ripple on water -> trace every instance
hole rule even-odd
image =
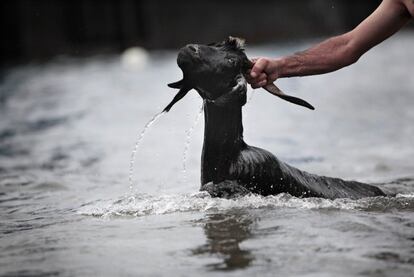
[[[100,200],[84,206],[78,210],[78,214],[100,217],[135,216],[155,215],[179,212],[206,211],[218,211],[236,208],[247,208],[251,209],[266,208],[282,208],[344,210],[358,210],[374,212],[414,211],[414,194],[404,195],[398,195],[395,197],[378,197],[366,198],[355,200],[345,198],[332,200],[319,198],[299,198],[283,193],[278,195],[265,197],[253,194],[235,199],[212,198],[207,192],[199,192],[192,194],[165,194],[157,196],[144,194],[139,194],[124,196],[116,200]]]

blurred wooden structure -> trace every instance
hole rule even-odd
[[[354,0],[261,0],[254,1],[246,0],[177,0],[173,1],[163,0],[1,0],[0,5],[0,24],[2,39],[0,46],[0,58],[2,62],[11,62],[43,59],[62,54],[73,55],[84,55],[120,51],[128,47],[137,45],[152,49],[167,48],[175,48],[190,42],[208,42],[220,40],[229,35],[241,36],[247,38],[250,44],[277,41],[299,39],[308,37],[332,35],[350,29],[363,19],[379,4],[380,0],[368,0],[364,1]]]

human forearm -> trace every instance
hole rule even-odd
[[[285,77],[303,76],[310,75],[321,74],[331,72],[356,62],[362,53],[359,53],[353,48],[352,41],[347,34],[345,34],[327,40],[307,50],[288,56],[274,60],[274,65],[278,70],[278,78]]]
[[[254,65],[251,73],[248,79],[253,88],[257,88],[273,82],[278,78],[289,77],[313,75],[331,72],[356,62],[363,52],[359,51],[354,42],[350,33],[331,38],[304,51],[291,55],[275,59],[261,58],[254,60]]]
[[[334,71],[349,65],[357,61],[364,53],[390,36],[400,29],[411,17],[407,11],[406,7],[397,1],[385,0],[375,11],[375,12],[366,19],[353,30],[347,33],[327,40],[307,50],[285,57],[275,60],[275,68],[279,69],[278,77],[288,77],[321,74]]]
[[[266,58],[253,59],[254,65],[247,79],[253,88],[257,88],[273,82],[279,78],[284,77],[302,76],[320,74],[334,71],[351,64],[357,61],[361,55],[393,34],[401,28],[412,17],[404,3],[402,1],[390,0],[384,0],[378,8],[366,19],[350,32],[327,40],[307,50],[288,56],[276,59]]]

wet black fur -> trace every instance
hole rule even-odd
[[[246,86],[241,86],[236,92],[233,88],[237,83],[237,79],[244,75],[249,67],[250,63],[243,51],[241,41],[230,37],[226,42],[208,45],[189,45],[180,50],[178,62],[184,73],[184,79],[170,86],[180,88],[180,92],[166,110],[168,110],[192,88],[198,91],[204,100],[205,127],[201,171],[201,189],[209,192],[212,196],[223,197],[232,197],[249,193],[255,193],[263,195],[273,195],[281,193],[287,193],[299,197],[319,197],[332,199],[339,198],[358,198],[385,195],[380,189],[374,186],[354,181],[346,181],[336,178],[314,175],[295,168],[279,160],[271,153],[263,149],[247,145],[243,139],[242,108],[246,101]],[[238,60],[229,61],[230,65],[224,61],[227,57]]]

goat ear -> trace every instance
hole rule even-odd
[[[291,96],[286,94],[282,91],[274,84],[269,84],[263,87],[263,89],[264,89],[270,93],[281,98],[282,99],[295,104],[314,110],[315,109],[311,104],[304,100],[297,97]],[[247,58],[245,61],[245,69],[246,71],[252,68],[253,66],[253,62]]]
[[[236,37],[229,36],[225,42],[225,45],[232,48],[232,49],[239,50],[244,50],[245,43],[245,39],[240,38]]]
[[[168,87],[173,88],[179,89],[183,87],[184,80],[182,78],[182,80],[168,84]]]
[[[184,87],[183,86],[175,96],[171,102],[164,108],[163,112],[167,112],[171,109],[173,105],[184,97],[188,92],[191,88]]]
[[[304,100],[293,96],[288,95],[284,93],[274,84],[270,84],[263,87],[263,88],[270,93],[283,99],[289,102],[299,105],[303,106],[312,110],[316,109],[310,104]]]

